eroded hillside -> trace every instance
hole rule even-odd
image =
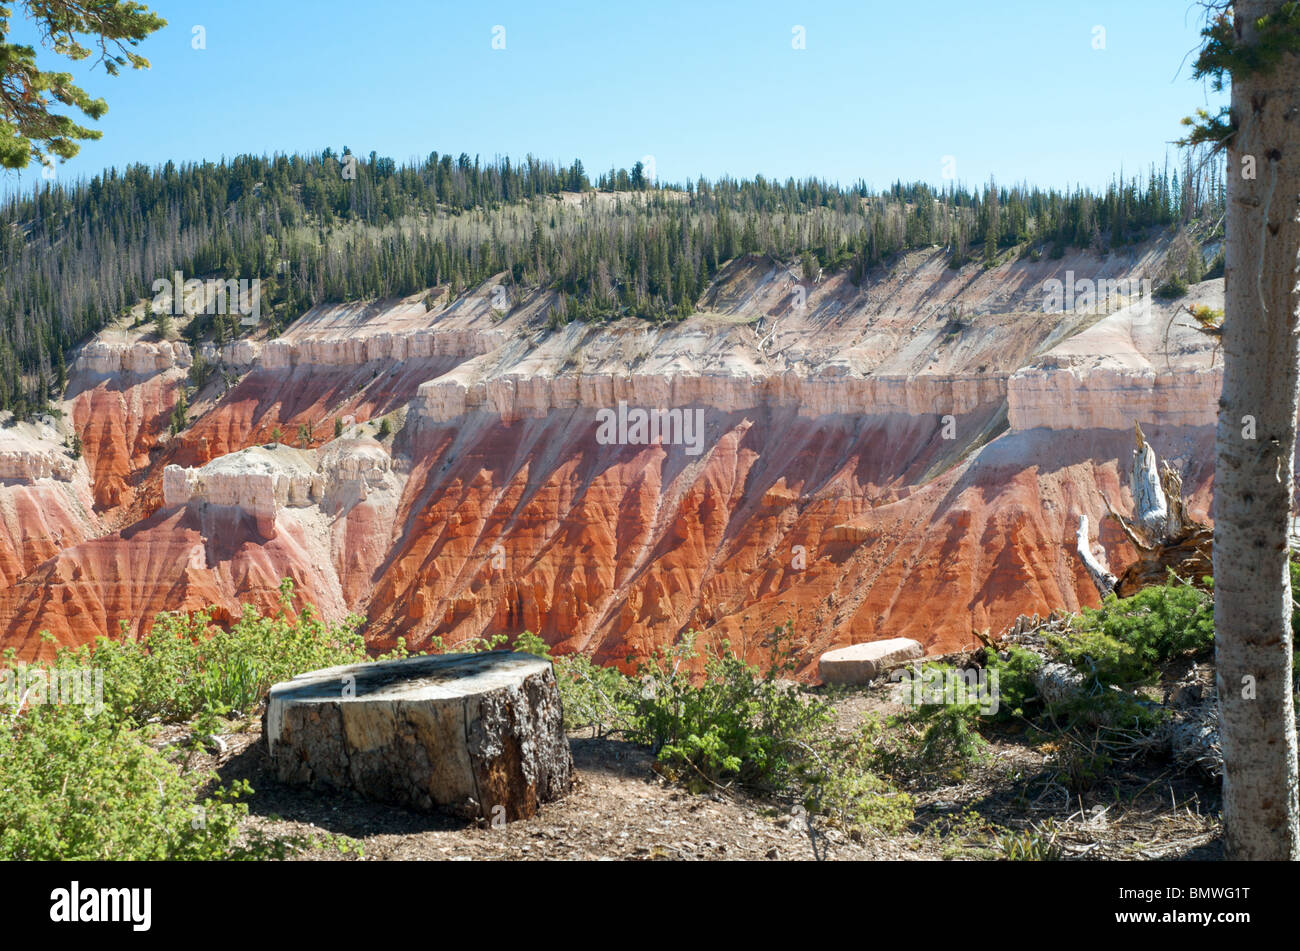
[[[1088,515],[1114,565],[1129,557],[1121,533],[1104,520],[1104,498],[1127,509],[1124,479],[1134,421],[1181,472],[1196,515],[1207,515],[1217,380],[1209,341],[1175,313],[1190,302],[1222,307],[1222,281],[1204,282],[1176,303],[1118,298],[1081,310],[1044,313],[1045,281],[1149,279],[1162,269],[1163,243],[1100,258],[1089,252],[952,269],[942,248],[912,252],[856,287],[843,272],[813,283],[766,257],[744,256],[723,268],[687,320],[663,325],[639,320],[553,325],[554,294],[491,281],[453,299],[445,287],[399,301],[315,307],[274,340],[255,335],[198,352],[124,326],[99,334],[72,364],[61,420],[0,430],[0,642],[28,658],[49,655],[55,643],[83,643],[104,632],[139,631],[158,610],[274,605],[282,576],[331,616],[360,612],[374,647],[532,630],[557,647],[614,663],[670,642],[688,627],[724,635],[751,653],[771,626],[793,620],[810,664],[823,649],[885,636],[913,636],[937,652],[971,643],[973,629],[1002,628],[1018,615],[1095,603],[1096,595],[1072,548],[1079,515]],[[623,411],[670,409],[702,425],[651,439],[603,437],[601,422]],[[188,396],[186,425],[169,426],[196,360],[212,368]]]

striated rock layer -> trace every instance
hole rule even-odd
[[[31,658],[51,653],[39,631],[76,644],[106,632],[146,630],[157,610],[274,605],[282,576],[333,619],[358,611],[375,648],[534,630],[561,651],[584,651],[609,664],[647,653],[694,627],[758,660],[771,627],[793,621],[808,677],[823,650],[882,638],[912,637],[933,652],[971,643],[973,629],[1000,629],[1020,614],[1093,604],[1096,595],[1072,548],[1079,514],[1087,514],[1113,564],[1129,558],[1121,533],[1106,520],[1104,498],[1126,506],[1122,472],[1137,419],[1160,455],[1180,467],[1195,515],[1208,514],[1217,374],[1208,341],[1171,304],[1122,302],[1111,312],[1044,313],[1043,284],[1073,271],[1111,279],[1142,276],[1159,265],[1159,246],[1099,261],[1086,255],[952,271],[939,250],[910,255],[859,289],[840,274],[808,287],[768,260],[744,257],[723,271],[691,319],[666,327],[635,321],[551,327],[552,293],[539,290],[494,311],[490,283],[450,302],[438,293],[402,301],[314,308],[277,339],[255,337],[201,350],[198,370],[187,346],[107,334],[86,346],[75,362],[65,411],[85,457],[75,462],[46,445],[9,457],[1,443],[0,482],[0,642]],[[50,506],[41,542],[13,529],[41,504]],[[188,381],[188,423],[173,437],[167,425]],[[1192,301],[1220,306],[1221,281],[1195,287]],[[673,421],[640,431],[636,414]]]

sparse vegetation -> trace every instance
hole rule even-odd
[[[168,428],[171,435],[175,436],[185,429],[189,424],[188,409],[188,400],[184,387],[182,387],[177,397],[177,401],[169,418]]]
[[[1062,859],[1062,850],[1055,840],[1055,831],[1049,826],[1005,833],[997,837],[996,843],[1004,858],[1010,861],[1054,861]]]
[[[190,735],[201,739],[213,733],[225,715],[249,713],[272,683],[304,670],[366,657],[353,623],[326,625],[307,607],[296,617],[289,616],[292,583],[282,584],[280,613],[263,618],[250,609],[227,630],[213,624],[208,612],[159,614],[150,633],[142,640],[101,638],[95,645],[59,650],[51,670],[102,670],[104,679],[103,707],[46,703],[0,707],[0,774],[5,775],[6,795],[0,798],[0,859],[260,859],[282,857],[308,843],[240,831],[240,822],[248,811],[239,800],[252,792],[245,782],[206,790],[212,776],[186,772],[182,761],[149,742],[156,724],[196,719]]]
[[[1095,687],[1056,707],[1044,705],[1033,682],[1045,659],[1021,647],[983,651],[984,674],[998,677],[998,715],[946,688],[898,716],[867,715],[849,730],[835,725],[836,692],[818,694],[788,679],[797,666],[792,626],[783,624],[765,642],[768,660],[762,667],[744,662],[724,640],[698,646],[699,635],[692,631],[626,674],[581,655],[552,657],[550,646],[536,634],[493,634],[450,645],[435,637],[425,646],[428,652],[524,651],[553,660],[568,730],[589,729],[595,737],[621,736],[649,748],[662,775],[695,791],[746,792],[859,842],[872,835],[899,835],[920,829],[942,838],[945,857],[975,854],[1011,860],[1063,858],[1055,827],[1041,824],[1003,831],[978,816],[920,821],[916,797],[927,790],[995,773],[990,743],[1010,732],[1045,755],[1046,776],[1076,797],[1106,787],[1135,751],[1124,739],[1148,735],[1160,719],[1157,708],[1138,693],[1165,664],[1209,649],[1210,593],[1173,579],[1167,584],[1086,612],[1049,643],[1048,652],[1087,677]],[[292,582],[283,582],[279,610],[265,617],[250,609],[224,627],[208,612],[160,614],[146,637],[111,639],[57,653],[54,668],[100,668],[111,685],[98,718],[55,705],[8,712],[0,720],[0,763],[16,792],[0,805],[0,857],[256,858],[289,855],[310,842],[242,833],[247,785],[213,786],[211,776],[188,773],[186,764],[255,712],[271,684],[307,670],[370,660],[356,629],[359,618],[328,625],[309,606],[295,612]],[[186,724],[185,738],[163,749],[151,741],[152,732],[167,724]],[[924,670],[953,685],[963,670],[931,661]],[[403,639],[378,660],[411,656]],[[108,818],[91,824],[82,818],[91,812]]]
[[[19,713],[0,714],[0,772],[5,778],[5,795],[0,798],[0,860],[111,859],[119,860],[258,859],[284,856],[295,843],[257,838],[242,843],[238,824],[247,811],[238,799],[249,792],[247,785],[233,785],[199,798],[200,787],[209,777],[183,773],[177,764],[147,742],[147,733],[107,713],[88,717],[77,707],[39,704]]]
[[[726,641],[705,648],[703,676],[696,680],[689,665],[698,657],[695,632],[689,632],[671,649],[661,649],[637,671],[643,689],[635,710],[632,738],[651,747],[671,774],[714,785],[731,779],[748,786],[772,790],[785,788],[807,767],[807,747],[829,720],[829,709],[824,702],[802,696],[799,687],[779,678],[793,672],[792,626],[777,627],[769,641],[770,663],[762,672],[737,656]]]
[[[1155,295],[1163,299],[1176,299],[1186,295],[1189,288],[1187,281],[1180,274],[1174,274],[1156,288]]]
[[[209,612],[165,612],[157,615],[149,633],[142,639],[101,637],[94,645],[60,651],[57,665],[101,669],[112,690],[105,695],[105,707],[113,718],[141,725],[153,720],[165,722],[185,721],[209,707],[225,714],[250,712],[273,683],[307,670],[365,660],[367,656],[360,636],[356,631],[361,619],[353,617],[338,625],[326,624],[309,604],[295,614],[293,607],[293,583],[282,581],[279,612],[264,617],[250,607],[228,628],[215,624]]]
[[[1172,579],[1164,586],[1146,588],[1129,599],[1108,597],[1100,609],[1085,609],[1068,635],[1050,638],[1049,643],[1061,658],[1103,685],[1130,687],[1150,682],[1156,677],[1159,666],[1182,654],[1205,654],[1213,645],[1213,604],[1209,593]]]

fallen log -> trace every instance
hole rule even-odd
[[[394,661],[350,665],[309,672],[272,687],[263,722],[265,742],[279,780],[352,790],[365,797],[425,811],[446,810],[470,818],[510,821],[535,815],[541,803],[562,797],[570,786],[572,760],[562,724],[561,701],[551,663],[529,653],[490,652],[423,656]]]

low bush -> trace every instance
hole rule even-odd
[[[226,714],[250,712],[273,683],[310,669],[366,659],[354,618],[339,625],[325,624],[309,606],[291,618],[292,583],[285,580],[279,613],[264,618],[249,607],[227,630],[213,623],[211,612],[159,613],[149,634],[140,640],[100,638],[94,645],[59,650],[48,676],[52,683],[59,670],[103,671],[102,709],[97,704],[11,703],[0,708],[0,776],[4,776],[5,794],[0,799],[0,859],[258,859],[282,857],[306,844],[305,840],[268,837],[238,829],[248,809],[238,799],[252,791],[245,782],[205,791],[214,777],[184,771],[185,748],[157,749],[150,742],[151,723],[195,720],[188,747],[200,746],[209,734],[219,730]]]
[[[1049,638],[1049,645],[1064,660],[1102,684],[1126,687],[1149,683],[1157,676],[1159,666],[1180,655],[1206,653],[1212,648],[1214,628],[1212,600],[1209,593],[1172,579],[1166,585],[1149,587],[1128,598],[1107,597],[1099,609],[1085,609],[1068,634]]]
[[[639,670],[638,679],[623,678],[600,691],[630,705],[628,736],[654,749],[662,771],[696,789],[733,782],[759,792],[797,795],[807,810],[855,837],[869,831],[897,833],[913,821],[913,801],[878,772],[879,752],[886,733],[874,718],[846,737],[833,730],[833,706],[784,678],[795,670],[792,624],[777,628],[766,642],[770,656],[765,669],[744,662],[725,641],[705,650],[703,674],[689,674],[690,662],[697,657],[695,632],[688,632],[679,644],[660,651]]]
[[[597,736],[630,729],[639,699],[639,691],[636,682],[613,667],[604,667],[593,663],[587,655],[575,654],[561,657],[555,660],[555,670],[563,704],[565,728],[570,730],[591,727]]]
[[[1188,293],[1189,286],[1185,278],[1179,274],[1171,276],[1155,290],[1155,296],[1164,299],[1176,299],[1184,296]]]
[[[1004,859],[1010,861],[1057,861],[1063,858],[1063,849],[1056,842],[1057,832],[1055,827],[1049,823],[1042,826],[1018,831],[1007,831],[997,837],[996,844]]]
[[[1040,655],[1016,645],[1010,645],[1006,651],[1007,659],[1002,659],[999,653],[989,649],[985,650],[985,664],[990,676],[996,674],[998,680],[999,704],[996,716],[1001,720],[1023,718],[1031,714],[1038,705],[1038,692],[1033,679],[1034,674],[1045,662]]]
[[[249,791],[245,783],[220,790],[200,800],[197,793],[209,776],[187,775],[147,742],[144,734],[104,712],[89,717],[77,706],[39,705],[0,716],[0,776],[4,776],[5,794],[0,797],[0,860],[70,860],[255,859],[281,857],[297,846],[295,842],[240,835],[238,825],[248,809],[236,800]]]
[[[281,584],[280,611],[266,618],[247,605],[241,617],[226,630],[213,623],[210,611],[160,613],[147,636],[138,640],[99,638],[94,645],[59,651],[55,667],[98,668],[104,670],[106,713],[114,719],[127,719],[138,725],[153,720],[172,722],[187,720],[206,708],[228,713],[247,713],[259,702],[272,684],[308,670],[367,660],[364,644],[357,630],[361,619],[352,617],[337,625],[326,624],[309,605],[292,617],[293,583],[287,579]]]
[[[823,816],[829,825],[841,828],[855,837],[867,831],[894,834],[904,831],[914,820],[914,801],[910,795],[896,788],[880,776],[877,770],[881,745],[886,739],[885,727],[877,717],[870,717],[849,737],[835,738],[824,744],[817,761],[818,768],[806,778],[804,805],[809,812]]]
[[[697,685],[689,670],[689,662],[698,656],[693,630],[671,649],[660,649],[638,672],[644,688],[635,705],[630,737],[651,747],[663,765],[713,784],[730,779],[755,788],[781,789],[797,778],[808,756],[809,740],[832,720],[831,705],[806,695],[798,686],[780,679],[793,671],[792,624],[777,628],[768,642],[771,658],[764,672],[737,656],[726,641],[705,650],[703,676]]]

